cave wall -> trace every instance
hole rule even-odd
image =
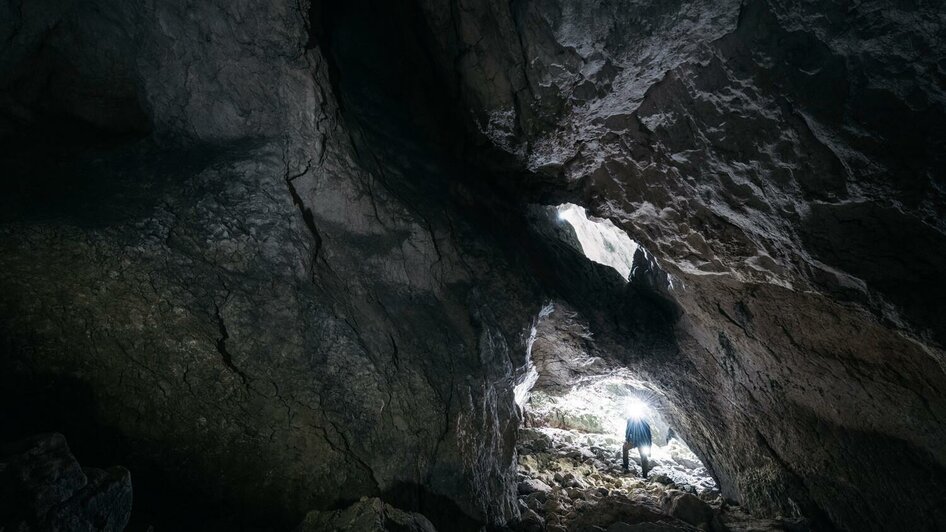
[[[411,510],[437,509],[498,524],[516,516],[512,463],[517,416],[511,395],[543,293],[553,293],[588,320],[596,347],[658,384],[677,409],[672,418],[730,496],[765,514],[803,514],[844,529],[943,528],[945,487],[943,329],[936,307],[946,293],[940,272],[946,249],[943,202],[944,22],[936,2],[727,2],[419,1],[419,11],[369,3],[377,29],[409,27],[419,42],[391,44],[394,51],[414,51],[403,64],[382,55],[366,68],[406,79],[403,87],[365,77],[345,54],[344,13],[303,2],[49,1],[0,5],[0,131],[5,139],[0,248],[0,316],[5,404],[3,425],[9,433],[56,421],[75,449],[114,451],[135,474],[136,494],[193,486],[196,493],[262,519],[291,523],[309,509],[340,506],[365,494],[407,498]],[[629,284],[536,233],[518,233],[511,207],[552,200],[574,202],[623,228],[647,250]],[[460,154],[430,139],[464,139]],[[428,114],[415,112],[431,100],[442,106]]]
[[[424,159],[426,145],[408,140],[378,149],[376,137],[342,115],[318,32],[318,8],[295,2],[98,2],[7,3],[3,24],[3,130],[28,135],[3,152],[7,211],[0,226],[0,336],[3,342],[4,435],[57,428],[81,451],[124,464],[135,473],[137,511],[190,528],[221,520],[291,527],[309,510],[339,507],[366,495],[382,496],[461,526],[468,520],[502,523],[516,516],[513,451],[517,417],[511,391],[524,357],[531,319],[541,306],[536,284],[503,251],[463,218],[440,189],[427,188],[428,181],[451,177],[438,158]],[[391,157],[409,150],[422,173]],[[148,504],[175,504],[177,516]],[[148,500],[153,493],[172,494],[169,501]]]
[[[505,150],[528,173],[520,178],[539,197],[578,203],[626,229],[673,279],[673,287],[652,287],[683,311],[670,343],[646,349],[628,338],[611,314],[621,306],[584,301],[607,351],[622,353],[627,363],[658,381],[678,408],[677,422],[717,475],[726,494],[763,513],[791,515],[800,511],[824,525],[859,530],[908,523],[919,530],[943,527],[946,516],[934,508],[946,489],[942,416],[946,404],[942,321],[935,307],[946,289],[940,274],[943,247],[944,30],[941,8],[936,3],[836,2],[512,2],[424,3],[445,69],[453,74],[474,130],[486,144]]]

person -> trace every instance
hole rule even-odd
[[[628,454],[630,449],[636,447],[640,455],[643,479],[647,477],[650,468],[649,457],[650,448],[652,444],[652,436],[650,427],[646,420],[639,416],[632,416],[627,418],[627,423],[625,433],[625,441],[623,445],[623,468],[625,472],[629,471],[629,459]]]

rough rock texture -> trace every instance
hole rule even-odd
[[[0,4],[0,133],[4,134],[0,207],[0,394],[28,409],[0,409],[2,431],[19,434],[56,422],[75,445],[116,453],[151,493],[182,484],[229,509],[226,515],[292,526],[309,510],[341,507],[371,495],[440,520],[430,510],[497,525],[517,517],[514,445],[518,417],[512,391],[525,363],[531,323],[550,294],[586,319],[596,347],[662,389],[678,427],[730,496],[760,514],[806,517],[845,529],[946,528],[946,404],[944,300],[945,21],[938,2],[702,1],[422,1],[400,9],[388,2],[337,3],[163,0],[145,2],[51,0]],[[640,244],[629,282],[552,238],[525,203],[577,203],[624,229]]]
[[[516,516],[513,450],[517,418],[512,395],[516,369],[524,363],[528,328],[541,303],[534,282],[493,243],[460,216],[447,191],[436,188],[455,172],[413,138],[386,138],[384,127],[401,135],[397,117],[369,132],[340,114],[325,54],[308,31],[311,13],[295,2],[153,2],[62,3],[61,9],[13,8],[3,20],[5,118],[34,136],[4,152],[7,208],[0,228],[0,333],[3,339],[3,393],[6,404],[32,397],[27,410],[3,409],[4,431],[16,432],[55,419],[87,448],[116,450],[151,492],[184,485],[209,501],[197,513],[218,503],[233,506],[223,517],[278,525],[298,522],[304,512],[354,501],[365,495],[384,496],[422,510],[429,506],[459,524],[465,518],[500,523]],[[137,141],[78,127],[56,139],[64,148],[49,147],[43,113],[55,113],[123,132],[103,108],[126,117],[119,77],[147,115],[151,137]],[[29,88],[46,76],[69,76],[98,103],[60,100],[73,90],[51,85],[48,97]],[[413,152],[407,162],[393,157]]]
[[[632,530],[649,531],[671,530],[684,531],[704,530],[721,531],[753,530],[757,532],[783,530],[811,530],[805,521],[762,519],[752,518],[742,508],[723,499],[718,490],[694,484],[692,475],[674,475],[678,482],[666,476],[686,467],[667,454],[654,455],[656,465],[647,479],[639,478],[639,461],[636,451],[631,457],[634,464],[631,472],[623,472],[620,452],[622,440],[544,427],[537,429],[524,429],[517,445],[520,477],[519,501],[522,518],[510,528],[516,531],[544,530],[550,532],[599,530],[618,531]],[[548,488],[543,490],[523,490],[522,485],[540,482]]]
[[[666,513],[676,518],[695,526],[711,522],[713,515],[712,508],[704,501],[692,494],[672,490],[663,495],[661,501],[661,506]]]
[[[403,511],[384,503],[378,498],[364,498],[344,510],[328,511],[314,511],[309,513],[301,524],[296,528],[296,532],[327,532],[331,531],[370,532],[436,532],[436,528],[423,516],[417,513]]]
[[[127,469],[117,466],[105,470],[81,467],[71,453],[64,437],[59,434],[45,434],[0,446],[0,529],[22,531],[81,531],[122,532],[128,523],[132,508],[132,493],[131,476]]]
[[[941,272],[944,253],[944,49],[946,25],[937,2],[676,2],[592,3],[553,0],[532,2],[463,1],[446,10],[436,2],[424,3],[442,62],[456,75],[458,93],[485,142],[503,149],[533,175],[521,177],[546,196],[576,203],[628,230],[673,278],[673,290],[663,290],[682,312],[669,344],[625,349],[628,364],[650,373],[677,406],[680,426],[718,476],[726,494],[761,512],[790,514],[798,510],[847,529],[884,528],[892,523],[919,529],[946,527],[946,515],[937,503],[946,493],[944,330],[936,308],[946,292]],[[591,301],[583,307],[600,339],[612,333],[614,350],[628,344],[615,320],[587,311],[607,306]]]
[[[596,349],[592,333],[579,314],[560,303],[546,306],[537,321],[535,337],[531,351],[531,359],[539,370],[539,376],[533,388],[556,392],[567,392],[585,377],[607,373],[613,367]]]

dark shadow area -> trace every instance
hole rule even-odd
[[[5,141],[0,148],[0,222],[67,220],[78,227],[95,228],[116,224],[151,212],[164,193],[173,189],[186,176],[194,176],[230,149],[200,144],[183,148],[158,145],[150,138],[105,131],[77,121],[64,119],[57,127],[49,129],[25,129],[21,135]]]
[[[12,337],[7,331],[17,329],[16,316],[4,316],[0,323],[0,442],[15,441],[37,433],[61,432],[81,464],[94,467],[125,466],[131,471],[134,502],[128,531],[160,530],[289,530],[299,522],[300,516],[274,511],[271,502],[254,505],[239,504],[214,490],[216,473],[196,466],[197,460],[172,448],[130,437],[100,422],[98,411],[108,406],[96,403],[95,393],[79,374],[35,372],[34,366],[35,339],[22,336]],[[0,223],[44,224],[89,229],[113,228],[120,231],[157,210],[166,194],[178,193],[186,180],[190,180],[221,160],[231,161],[256,145],[252,140],[227,146],[194,145],[186,148],[163,146],[137,136],[117,135],[67,120],[53,133],[31,130],[0,148]],[[185,477],[172,473],[178,464],[196,463]],[[0,307],[16,308],[16,302],[4,298]],[[161,464],[177,464],[167,469]]]
[[[398,483],[380,495],[382,500],[398,508],[406,508],[424,515],[439,530],[454,530],[458,532],[475,532],[482,529],[483,524],[467,515],[451,500],[433,493],[422,486],[410,483]]]
[[[814,530],[834,530],[842,528],[834,524],[845,517],[850,523],[850,516],[855,516],[856,529],[866,530],[876,527],[878,523],[895,522],[909,522],[921,508],[924,522],[930,530],[946,530],[946,507],[940,502],[946,499],[946,470],[929,451],[896,437],[869,431],[853,430],[813,416],[802,414],[815,430],[824,445],[828,459],[849,472],[850,478],[868,479],[873,485],[894,486],[903,478],[910,478],[917,488],[910,504],[880,507],[863,504],[862,483],[839,483],[813,460],[798,482],[817,499],[831,501],[831,507],[824,509],[816,507],[806,508],[814,521]],[[769,441],[763,444],[777,459],[782,460],[769,446]],[[845,449],[857,449],[859,454],[843,453]],[[786,469],[793,475],[798,474],[786,465]]]
[[[78,378],[65,374],[38,373],[31,369],[30,359],[33,349],[28,345],[11,342],[3,330],[5,325],[0,322],[0,442],[12,442],[40,433],[57,432],[65,435],[72,452],[84,466],[106,468],[113,465],[124,465],[131,471],[134,500],[128,530],[133,532],[181,530],[222,531],[236,530],[269,531],[291,530],[301,518],[270,512],[271,505],[247,506],[238,504],[202,486],[202,472],[195,469],[189,478],[182,478],[161,467],[162,463],[189,463],[194,460],[171,449],[160,448],[150,442],[132,439],[99,422],[93,390]]]
[[[940,345],[946,345],[946,321],[941,319],[941,306],[946,297],[946,278],[941,274],[946,268],[946,237],[925,223],[894,208],[887,208],[871,202],[840,204],[814,204],[802,228],[801,236],[817,258],[827,264],[857,276],[897,306],[908,320],[928,330]]]
[[[455,81],[456,72],[444,71],[432,55],[436,44],[417,1],[394,3],[377,0],[356,0],[351,2],[314,4],[310,14],[310,43],[319,42],[328,61],[332,85],[360,162],[385,177],[382,185],[392,194],[425,215],[443,212],[446,201],[463,215],[463,220],[486,234],[499,238],[517,257],[521,241],[528,235],[525,212],[529,203],[551,203],[552,198],[574,199],[577,190],[563,191],[547,177],[524,170],[514,156],[493,146],[481,137],[469,111],[461,103]],[[392,165],[401,171],[392,174],[384,169]]]

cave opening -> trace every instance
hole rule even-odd
[[[574,245],[591,261],[611,267],[627,280],[632,272],[635,254],[639,247],[638,243],[630,238],[627,233],[616,226],[609,220],[590,217],[585,208],[572,203],[564,203],[555,207],[557,220],[570,228],[569,232],[573,234],[569,241]]]
[[[648,424],[652,437],[651,444],[642,450],[649,459],[648,476],[660,483],[712,498],[718,495],[718,487],[710,472],[689,447],[664,414],[668,409],[667,398],[650,383],[624,370],[582,377],[573,386],[563,387],[541,378],[543,371],[554,371],[554,368],[542,368],[538,373],[537,385],[528,392],[523,405],[524,422],[521,434],[529,456],[547,450],[578,460],[585,467],[577,469],[592,474],[576,476],[587,477],[582,484],[592,487],[609,486],[615,488],[634,485],[644,478],[640,452],[630,451],[630,471],[622,472],[621,455],[626,426],[629,419],[642,419]],[[528,476],[547,478],[550,472],[554,484],[556,469],[543,469],[534,457],[520,462],[521,471]]]
[[[689,497],[687,504],[705,509],[724,500],[713,471],[688,445],[679,423],[687,418],[685,407],[675,404],[673,396],[664,392],[660,379],[666,377],[660,372],[650,374],[647,355],[636,361],[621,360],[596,335],[589,320],[567,302],[559,300],[547,303],[536,318],[529,347],[528,366],[516,389],[515,398],[523,416],[517,443],[517,487],[523,519],[567,528],[608,525],[607,519],[636,523],[661,521],[680,497]],[[644,476],[641,449],[629,448],[627,470],[623,469],[622,456],[628,419],[644,419],[651,435],[650,447],[645,449],[648,471]],[[686,516],[696,525],[705,515]],[[730,510],[725,519],[733,519],[738,510]],[[563,207],[564,212],[576,213],[574,208]]]
[[[712,453],[698,437],[693,448],[685,440],[694,434],[693,409],[701,406],[676,392],[674,384],[691,370],[681,363],[671,333],[680,315],[672,297],[685,287],[659,266],[656,258],[613,221],[573,202],[529,207],[533,232],[545,246],[542,254],[555,272],[549,275],[552,297],[538,314],[533,325],[526,366],[513,394],[523,416],[517,443],[518,489],[523,520],[567,528],[608,526],[607,518],[629,523],[660,522],[680,504],[702,509],[686,518],[690,524],[722,528],[722,521],[706,524],[711,507],[719,509],[728,504],[712,464]],[[629,471],[622,468],[626,424],[638,405],[645,405],[643,417],[651,433],[646,477],[640,451],[631,446],[628,453]],[[731,524],[746,518],[738,507],[732,506],[718,515]]]

